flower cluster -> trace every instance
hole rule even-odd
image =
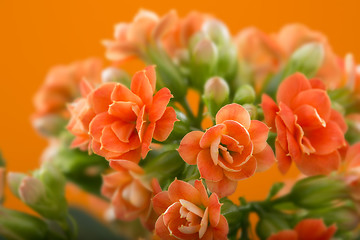
[[[92,59],[52,69],[36,96],[34,126],[53,143],[45,155],[41,168],[29,176],[19,173],[10,173],[7,178],[13,193],[40,215],[35,217],[0,207],[0,233],[11,239],[76,239],[76,225],[70,221],[64,193],[65,180],[71,181],[91,194],[107,200],[107,220],[127,238],[226,240],[233,239],[306,240],[354,239],[359,238],[360,204],[360,72],[351,53],[342,58],[336,55],[325,36],[300,24],[287,25],[277,33],[267,34],[255,28],[246,28],[233,37],[226,25],[211,15],[193,12],[182,18],[173,10],[162,16],[142,9],[131,22],[115,24],[114,40],[103,40],[107,58],[112,64],[103,70],[99,60]],[[285,188],[282,182],[273,184],[267,198],[260,201],[248,201],[238,183],[272,169],[285,175],[291,167],[302,176]],[[148,66],[130,76],[121,66],[132,58],[138,58]],[[4,184],[5,168],[0,164],[0,200]],[[257,214],[259,220],[255,222],[249,219],[251,214]],[[26,230],[26,234],[15,232],[22,227]],[[50,227],[58,224],[57,233]],[[232,200],[239,196],[240,205]],[[29,222],[26,228],[21,218]],[[136,225],[138,218],[143,227]]]

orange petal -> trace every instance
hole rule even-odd
[[[144,170],[137,164],[131,161],[123,160],[110,160],[110,167],[118,171],[131,171],[138,174],[143,174],[144,172]]]
[[[233,181],[225,177],[220,181],[218,182],[214,182],[207,180],[206,181],[207,187],[209,188],[211,192],[214,192],[221,198],[228,196],[232,194],[236,191],[237,183],[237,181]]]
[[[219,224],[218,222],[217,226],[212,226],[213,238],[215,240],[226,240],[229,231],[229,227],[228,223],[226,219],[223,215],[220,215]]]
[[[196,205],[200,205],[201,203],[201,198],[200,194],[197,189],[196,190],[193,186],[186,182],[175,179],[170,185],[168,189],[170,200],[173,202],[178,202],[180,198],[188,201]]]
[[[284,230],[277,233],[271,235],[268,239],[269,240],[301,240],[298,238],[298,234],[293,230]]]
[[[257,163],[255,158],[253,157],[251,157],[246,163],[241,166],[241,170],[237,172],[224,171],[224,174],[231,180],[235,180],[233,181],[245,179],[250,177],[251,176],[255,173],[257,167]]]
[[[277,92],[277,96],[276,99],[278,103],[282,102],[285,104],[290,106],[295,97],[300,93],[307,90],[311,89],[311,87],[310,83],[303,74],[299,73],[295,73],[284,80],[280,85]]]
[[[183,160],[187,163],[191,165],[195,165],[196,163],[197,158],[198,154],[202,149],[199,144],[200,140],[202,137],[204,133],[200,131],[192,131],[184,136],[184,137],[181,141],[179,146],[178,151]]]
[[[168,191],[164,191],[155,195],[152,199],[152,204],[155,211],[160,215],[165,212],[172,203],[172,202],[169,197]]]
[[[156,76],[155,65],[150,65],[145,68],[145,72],[146,76],[148,79],[152,88],[152,91],[155,92],[156,84]]]
[[[314,107],[304,104],[306,105],[302,105],[295,110],[294,112],[298,117],[297,122],[305,131],[323,127],[327,126],[325,120],[321,118],[317,111]]]
[[[269,169],[275,162],[275,158],[274,153],[271,147],[267,144],[267,145],[262,151],[258,153],[253,155],[256,159],[257,163],[257,167],[256,171],[259,172],[265,171]]]
[[[171,98],[173,97],[169,89],[167,88],[162,88],[154,95],[153,99],[153,103],[149,111],[149,121],[151,122],[155,122],[159,120],[163,115],[168,104]]]
[[[134,132],[135,128],[135,124],[133,123],[129,123],[118,121],[115,122],[110,125],[115,134],[119,139],[119,140],[123,142],[128,143],[131,136]]]
[[[142,143],[144,135],[145,134],[146,128],[148,124],[146,123],[145,116],[145,106],[143,106],[140,111],[138,115],[138,117],[136,121],[136,129],[138,133],[139,138]]]
[[[146,129],[143,137],[142,146],[141,155],[143,159],[145,158],[147,154],[150,150],[150,148],[149,148],[152,141],[152,138],[154,133],[155,127],[155,123],[150,123]]]
[[[208,129],[207,130],[202,137],[200,141],[200,147],[203,148],[209,148],[213,142],[214,141],[220,136],[221,136],[223,131],[225,127],[226,126],[222,124],[218,124]]]
[[[250,126],[250,122],[251,122],[250,116],[247,110],[240,105],[235,103],[231,104],[229,104],[221,108],[216,115],[216,123],[218,124],[222,123],[227,120],[233,120],[238,122],[244,126],[247,130]]]
[[[161,215],[157,220],[155,224],[155,231],[156,233],[161,239],[166,240],[176,240],[178,239],[170,235],[170,233],[168,229],[165,225],[163,219],[163,215]]]
[[[315,108],[320,117],[325,121],[328,121],[329,118],[331,113],[331,102],[329,97],[326,92],[326,91],[319,89],[311,89],[302,92],[298,94],[291,104],[291,109],[295,109],[303,105],[309,105]]]
[[[337,152],[339,151],[335,151],[331,153],[326,155],[322,155],[310,154],[311,155],[304,154],[301,160],[299,161],[295,162],[300,171],[306,175],[310,176],[313,175],[318,175],[322,174],[326,175],[336,170],[340,167],[341,158],[339,153]]]
[[[319,89],[326,90],[326,87],[324,83],[321,79],[319,79],[313,78],[315,79],[310,79],[309,81],[311,85],[312,88],[315,89]]]
[[[120,120],[126,122],[132,122],[136,120],[138,118],[137,117],[133,109],[134,109],[135,105],[136,107],[138,106],[134,103],[130,102],[114,102],[109,106],[108,113],[111,115],[116,117]]]
[[[187,224],[187,222],[185,219],[181,218],[179,219],[172,219],[167,226],[172,235],[176,237],[178,239],[185,240],[189,240],[198,239],[198,233],[189,234],[185,234],[179,231],[179,228],[182,226]]]
[[[130,143],[125,143],[119,140],[119,139],[111,128],[111,126],[107,126],[103,128],[102,135],[100,139],[100,140],[102,147],[108,151],[115,152],[121,154],[125,153],[136,148],[140,146],[140,143],[138,138],[136,134],[134,134],[130,137],[129,142]]]
[[[221,205],[217,196],[216,193],[212,193],[209,199],[209,203],[208,207],[209,211],[209,217],[210,225],[213,226],[217,226],[220,220],[220,215],[221,215],[220,211],[221,209]]]
[[[93,91],[88,96],[89,102],[95,113],[97,114],[108,111],[109,105],[112,104],[111,95],[116,85],[116,83],[105,83]]]
[[[113,160],[125,160],[130,161],[135,163],[139,163],[139,162],[141,158],[141,153],[140,148],[136,148],[138,149],[131,150],[123,154],[111,157],[110,155],[108,158],[108,159]]]
[[[175,110],[171,107],[167,107],[164,113],[161,118],[157,121],[156,120],[156,125],[153,138],[157,140],[158,141],[165,141],[171,133],[174,127],[174,123],[177,121],[178,121]]]
[[[178,202],[174,202],[169,206],[163,214],[163,218],[165,226],[166,225],[168,225],[170,221],[176,219],[180,218],[180,209],[182,205]]]
[[[153,31],[153,37],[155,41],[160,41],[175,25],[178,21],[178,17],[176,11],[172,10],[163,17],[161,19]]]
[[[210,154],[209,150],[202,150],[198,155],[197,159],[197,163],[200,174],[202,178],[212,181],[217,182],[222,180],[223,176],[223,171],[221,167],[219,166],[214,165],[213,161]]]
[[[276,154],[276,158],[278,162],[278,167],[281,173],[283,174],[287,173],[290,168],[291,164],[291,159],[288,155],[288,151],[283,149],[278,140],[276,140],[275,143]]]
[[[141,106],[143,105],[142,101],[139,96],[138,96],[125,86],[121,84],[117,84],[112,93],[111,98],[113,101],[117,101],[130,102],[134,103],[139,106]]]
[[[337,123],[337,124],[343,132],[344,133],[346,133],[348,129],[348,127],[346,123],[343,115],[337,111],[333,109],[331,111],[330,121],[333,121]]]
[[[131,84],[131,88],[132,92],[139,96],[144,104],[147,105],[151,105],[152,103],[153,97],[153,93],[152,86],[148,78],[145,73],[145,70],[137,72],[137,73],[133,76]]]
[[[201,180],[195,180],[194,187],[199,191],[202,203],[204,206],[208,206],[209,202],[209,198],[208,197],[207,192]]]
[[[83,97],[87,97],[93,89],[93,87],[87,80],[83,79],[82,79],[80,83],[80,86],[79,86],[82,98]]]
[[[301,221],[296,225],[295,230],[298,234],[298,239],[319,239],[330,240],[336,231],[336,229],[337,229],[335,225],[333,225],[328,228],[327,228],[322,219],[306,219]]]
[[[104,127],[109,125],[116,121],[116,118],[110,115],[106,112],[105,112],[97,115],[96,115],[90,123],[89,128],[89,133],[92,137],[98,141],[100,141],[101,135],[102,137],[102,132]]]
[[[345,161],[348,165],[351,171],[352,168],[356,168],[360,166],[360,143],[356,143],[350,147],[349,148],[346,153],[345,160]]]
[[[250,127],[248,131],[250,135],[251,141],[253,142],[254,148],[253,153],[255,154],[261,152],[267,145],[267,141],[269,130],[269,129],[264,123],[257,120],[252,120],[251,123]]]
[[[244,146],[247,146],[251,141],[250,135],[248,131],[244,126],[237,122],[232,120],[226,120],[222,123],[226,126],[226,134],[231,137],[238,141],[238,145]]]
[[[315,129],[317,130],[310,131],[306,133],[306,137],[310,140],[311,145],[313,146],[316,151],[316,154],[321,154],[321,155],[330,153],[345,145],[345,141],[343,132],[340,128],[335,122],[331,121],[327,123],[326,127]]]
[[[276,113],[280,110],[279,109],[275,102],[272,99],[272,98],[265,94],[263,94],[262,97],[261,107],[262,107],[266,124],[270,127],[272,131],[276,131],[275,122]]]

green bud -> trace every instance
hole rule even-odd
[[[67,123],[67,120],[66,120],[62,117],[56,114],[49,114],[44,116],[36,118],[32,121],[33,126],[37,131],[37,132],[43,136],[47,137],[51,137],[58,136],[64,129]]]
[[[204,23],[202,29],[205,34],[209,36],[212,41],[217,45],[225,45],[230,42],[230,38],[231,39],[229,31],[225,24],[218,20],[212,19],[214,20],[209,20]]]
[[[203,97],[206,104],[212,116],[215,116],[219,109],[223,106],[228,103],[229,99],[229,91],[230,93],[229,87],[226,81],[220,77],[211,77],[205,84]]]
[[[252,103],[255,101],[256,95],[255,91],[253,87],[247,84],[240,86],[235,93],[235,95],[233,101],[234,102],[239,104]]]
[[[45,222],[38,218],[21,212],[0,208],[0,235],[7,239],[22,240],[38,240],[47,239],[47,226]]]
[[[22,181],[27,175],[22,173],[18,173],[10,172],[9,174],[8,172],[7,178],[8,184],[12,193],[19,198],[20,198],[18,190]]]
[[[355,229],[358,225],[360,221],[360,217],[357,212],[353,207],[347,206],[340,206],[342,207],[338,207],[329,209],[325,209],[321,211],[311,212],[310,213],[307,217],[308,218],[323,218],[326,225],[330,225],[335,223],[339,230],[340,231],[350,231]]]
[[[212,65],[216,62],[217,58],[217,49],[215,44],[210,40],[206,38],[200,40],[195,46],[193,50],[193,57],[195,64],[200,65],[206,64],[207,65]]]
[[[102,71],[101,78],[102,76],[102,81],[106,83],[107,82],[117,82],[123,84],[128,87],[130,87],[131,81],[131,79],[128,73],[123,70],[119,69],[115,67],[108,67]]]
[[[309,78],[314,77],[321,66],[324,60],[324,46],[320,43],[309,43],[302,46],[294,52],[290,59],[288,64],[285,69],[285,76],[288,76],[296,72],[301,72]]]
[[[324,176],[316,176],[303,179],[297,182],[293,187],[290,193],[290,198],[297,206],[308,209],[317,209],[329,207],[333,206],[334,203],[338,201],[349,197],[349,191],[347,186],[343,180],[335,178]]]

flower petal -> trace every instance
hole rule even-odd
[[[214,192],[221,198],[228,196],[232,194],[236,191],[237,183],[237,181],[233,181],[225,177],[220,181],[218,182],[214,182],[207,180],[206,181],[207,187],[209,188],[211,192]]]
[[[101,135],[102,137],[102,132],[104,127],[109,125],[116,121],[116,118],[110,115],[106,112],[104,112],[95,116],[90,123],[89,128],[89,133],[92,137],[98,141],[100,141]]]
[[[134,111],[134,107],[138,107],[135,103],[129,102],[123,102],[117,101],[119,102],[113,102],[113,103],[109,105],[108,113],[113,116],[117,117],[120,120],[126,122],[134,122],[137,118],[137,117]]]
[[[301,160],[296,162],[295,162],[300,171],[306,175],[310,176],[313,175],[318,175],[322,174],[327,175],[333,171],[337,170],[340,166],[341,159],[340,154],[337,152],[339,151],[335,151],[331,153],[326,155],[322,155],[310,154],[311,155],[304,154]]]
[[[202,178],[212,181],[217,182],[223,179],[223,171],[221,167],[214,164],[210,154],[209,150],[202,150],[198,155],[197,159],[197,163],[200,174]]]
[[[112,102],[111,95],[114,89],[117,84],[115,83],[104,83],[98,88],[91,92],[88,96],[89,103],[93,109],[96,114],[97,114],[108,111],[109,105],[113,103]]]
[[[233,181],[245,179],[250,177],[251,176],[255,173],[257,167],[257,163],[255,157],[251,157],[248,161],[241,166],[241,170],[239,171],[234,172],[232,171],[224,171],[224,174],[231,180],[235,180]]]
[[[256,171],[259,172],[265,171],[269,169],[275,162],[276,161],[275,158],[274,153],[271,147],[267,144],[267,145],[262,151],[258,153],[253,155],[256,159],[257,163],[257,167]]]
[[[178,239],[173,236],[171,236],[169,231],[167,227],[165,225],[163,219],[163,215],[160,215],[160,216],[157,220],[155,224],[155,231],[156,233],[161,239],[166,240],[176,240]]]
[[[187,200],[188,201],[196,205],[200,205],[201,203],[201,198],[200,194],[197,189],[193,187],[193,186],[186,182],[175,179],[170,185],[168,189],[170,200],[173,202],[177,202],[181,199]]]
[[[207,130],[202,137],[200,141],[200,147],[203,148],[209,148],[213,142],[214,141],[220,136],[221,136],[225,127],[226,126],[222,124],[218,124],[208,129]]]
[[[218,224],[216,225],[218,226],[212,226],[213,238],[213,239],[220,240],[226,240],[229,231],[229,227],[228,223],[226,219],[223,215],[220,215],[220,219]]]
[[[129,123],[118,121],[115,122],[110,125],[115,134],[119,139],[119,140],[123,142],[128,143],[131,136],[134,132],[135,128],[135,124],[133,123]]]
[[[290,168],[292,162],[291,158],[288,154],[288,151],[283,149],[281,145],[277,139],[275,142],[276,156],[276,158],[278,162],[278,167],[281,173],[283,174],[287,173]]]
[[[310,83],[303,74],[299,73],[295,73],[284,80],[283,81],[279,86],[276,99],[278,103],[282,102],[285,104],[290,106],[295,97],[300,93],[307,90],[311,89],[311,87]]]
[[[172,203],[172,202],[169,197],[168,191],[162,191],[164,192],[160,192],[153,197],[152,200],[152,204],[155,211],[160,215],[165,212]]]
[[[208,207],[209,211],[209,217],[210,225],[213,226],[217,226],[220,220],[220,215],[221,215],[220,211],[221,209],[221,205],[219,201],[218,197],[216,193],[212,193],[209,199],[209,203]]]
[[[169,89],[167,88],[162,88],[154,95],[153,99],[153,103],[149,111],[149,121],[151,122],[155,122],[159,120],[163,115],[168,104],[171,98],[173,97]]]
[[[183,160],[187,163],[191,165],[195,165],[196,163],[198,154],[202,149],[199,144],[200,140],[202,137],[204,133],[200,131],[192,131],[184,136],[184,137],[181,141],[179,146],[178,151]]]
[[[264,114],[265,121],[267,125],[271,128],[271,131],[276,131],[275,120],[276,114],[279,110],[278,106],[276,104],[273,100],[272,98],[265,94],[263,94],[262,97],[261,107],[262,107]]]
[[[227,120],[233,120],[238,122],[244,126],[247,130],[250,126],[250,122],[251,122],[250,116],[247,110],[240,105],[235,103],[231,104],[229,104],[221,108],[216,115],[216,123],[218,124],[222,123]]]
[[[144,170],[137,164],[131,161],[123,160],[110,160],[110,167],[118,171],[131,171],[138,174],[143,174],[144,172]]]
[[[155,131],[154,132],[154,136],[152,137],[158,141],[165,141],[171,133],[174,127],[174,123],[177,121],[178,121],[175,110],[171,107],[167,107],[164,113],[160,119],[156,121]]]
[[[152,85],[146,74],[145,70],[135,73],[132,79],[131,86],[131,91],[140,97],[142,101],[145,105],[152,105],[153,95]]]
[[[251,140],[253,143],[254,148],[253,151],[254,154],[261,152],[267,145],[267,141],[269,130],[269,129],[264,123],[257,120],[252,120],[251,123],[250,127],[248,131],[250,135]]]
[[[132,92],[132,91],[122,84],[117,84],[112,93],[111,97],[112,101],[117,101],[130,102],[134,103],[139,106],[142,106],[143,104],[143,103],[139,96],[138,96]]]

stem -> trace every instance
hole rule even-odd
[[[202,129],[201,128],[201,123],[203,119],[203,114],[204,108],[205,104],[204,106],[204,100],[203,102],[200,98],[198,109],[198,111],[194,124],[195,122],[195,127]]]
[[[183,107],[184,108],[186,113],[188,117],[191,121],[192,122],[194,123],[195,121],[195,117],[193,113],[187,100],[185,98],[180,101],[179,102]]]

